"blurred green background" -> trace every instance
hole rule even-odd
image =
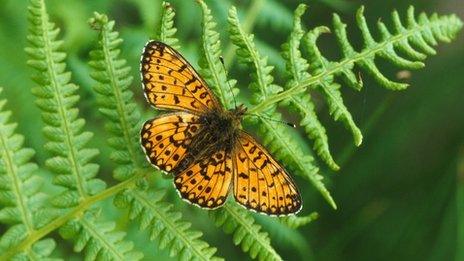
[[[300,179],[296,179],[304,195],[304,215],[316,210],[321,215],[318,220],[296,231],[285,228],[279,223],[267,217],[256,216],[257,220],[271,234],[272,244],[285,260],[391,260],[464,260],[464,32],[450,44],[439,44],[437,56],[427,58],[425,69],[414,71],[408,81],[412,87],[402,92],[387,91],[367,76],[363,77],[365,87],[359,94],[346,87],[342,88],[344,100],[364,134],[364,141],[360,148],[354,148],[350,134],[337,122],[333,122],[323,102],[317,102],[319,115],[327,130],[333,155],[342,168],[336,174],[319,162],[325,181],[338,205],[338,210],[331,209],[310,184]],[[95,133],[92,146],[100,148],[102,152],[98,160],[102,167],[101,174],[109,181],[113,163],[109,161],[102,119],[95,108],[95,98],[92,92],[93,81],[89,76],[88,53],[96,45],[96,33],[89,28],[87,21],[94,11],[105,13],[115,20],[124,42],[123,55],[128,61],[135,79],[139,78],[137,71],[141,48],[154,32],[159,19],[161,0],[46,0],[51,18],[62,30],[69,69],[73,72],[73,81],[81,86],[80,114],[87,120],[89,129]],[[242,19],[250,19],[260,52],[270,57],[270,63],[277,67],[275,77],[278,83],[282,83],[283,61],[279,56],[280,46],[286,39],[291,29],[293,9],[301,2],[306,2],[310,8],[304,18],[305,26],[331,25],[331,13],[338,12],[349,26],[349,37],[357,48],[361,47],[360,33],[354,26],[354,15],[357,7],[365,4],[368,23],[373,26],[378,17],[390,24],[390,13],[395,8],[403,15],[409,5],[414,5],[417,11],[444,14],[454,13],[464,19],[464,4],[462,0],[422,1],[418,0],[370,1],[320,0],[316,1],[278,0],[234,1],[205,1],[212,10],[223,38],[222,45],[224,50],[231,49],[225,30],[228,7],[232,4],[237,6]],[[43,151],[44,138],[40,130],[42,124],[30,90],[34,85],[30,78],[31,69],[26,66],[27,1],[3,0],[0,6],[0,84],[5,90],[2,96],[8,99],[8,106],[19,125],[18,131],[26,136],[26,145],[37,150],[36,160],[41,166],[48,155]],[[198,59],[198,45],[201,29],[200,8],[191,0],[172,0],[171,4],[177,12],[176,23],[183,53],[194,65]],[[219,229],[212,227],[205,213],[179,201],[174,193],[170,197],[184,213],[184,217],[205,234],[204,238],[219,249],[217,254],[230,259],[247,258]],[[146,255],[146,259],[167,258],[167,254],[148,242],[146,233],[139,233],[135,226],[127,223],[127,214],[106,204],[104,214],[117,220],[121,230],[129,229],[129,236]],[[235,63],[234,56],[226,56],[226,64],[232,65],[230,74],[239,81],[239,86],[244,89],[249,80],[246,71]],[[322,37],[320,47],[326,56],[335,59],[341,57],[332,35]],[[56,254],[78,260],[81,256],[72,252],[72,245],[54,234],[60,244]],[[140,106],[146,107],[138,80],[134,80],[132,89]],[[381,61],[380,66],[387,75],[394,79],[398,70]],[[168,180],[158,180],[162,186],[166,185],[173,192]],[[147,118],[154,112],[147,110]]]

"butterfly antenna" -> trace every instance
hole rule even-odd
[[[296,128],[296,125],[293,123],[280,120],[273,119],[269,117],[260,115],[258,114],[245,114],[247,115],[256,117],[264,119],[275,122],[287,125],[293,128]]]
[[[237,108],[237,105],[234,93],[233,92],[232,88],[228,79],[228,73],[225,67],[225,65],[224,60],[222,56],[219,56],[219,59],[223,67],[224,71],[226,75],[226,81],[228,85],[230,91],[232,95],[234,102],[234,107]]]

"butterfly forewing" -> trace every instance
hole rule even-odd
[[[141,135],[141,140],[142,146],[150,162],[162,170],[167,171],[173,170],[185,156],[188,148],[194,136],[198,134],[202,126],[199,122],[199,116],[183,112],[179,112],[177,113],[167,114],[145,122],[142,128]]]
[[[205,155],[205,157],[192,164],[176,176],[174,182],[181,196],[181,197],[198,206],[206,208],[216,208],[224,204],[226,200],[232,179],[232,167],[233,167],[231,155],[222,150],[222,151],[215,152],[211,155]]]
[[[247,208],[260,212],[273,215],[285,215],[298,212],[301,207],[301,198],[296,186],[290,176],[268,152],[256,141],[249,135],[242,131],[238,143],[236,146],[234,156],[234,168],[235,172],[234,179],[234,194],[236,201]]]
[[[170,47],[160,42],[154,41],[149,41],[145,47],[141,59],[141,72],[145,95],[150,104],[158,108],[180,110],[200,113],[214,109],[219,110],[221,108],[213,95],[203,80],[189,63],[176,51]]]

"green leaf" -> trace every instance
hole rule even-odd
[[[305,132],[309,138],[314,140],[314,149],[323,160],[334,170],[338,170],[339,166],[335,163],[329,150],[328,138],[324,127],[320,122],[316,114],[311,95],[303,96],[295,96],[290,97],[282,103],[284,106],[296,112],[301,117],[300,125],[304,128]],[[286,68],[290,78],[284,89],[289,89],[294,85],[299,84],[305,79],[310,77],[308,70],[309,66],[307,61],[302,56],[300,49],[300,44],[304,35],[304,31],[301,24],[301,17],[304,13],[306,9],[306,5],[301,4],[295,11],[293,29],[290,35],[288,42],[282,46],[283,51],[282,55],[286,61]]]
[[[7,100],[0,100],[0,188],[0,222],[9,226],[0,238],[0,252],[3,252],[10,248],[17,246],[28,236],[34,233],[36,229],[40,229],[40,218],[37,214],[44,205],[47,195],[39,192],[43,183],[41,177],[37,176],[37,165],[31,162],[34,152],[33,150],[23,147],[24,137],[15,133],[17,123],[10,123],[11,112],[3,110]],[[33,259],[37,257],[44,258],[48,258],[55,247],[54,239],[46,239],[37,243],[30,249],[25,249],[16,253],[13,258],[19,259],[23,258],[28,259]]]
[[[213,255],[216,253],[216,248],[210,246],[200,238],[202,233],[191,229],[191,224],[181,219],[181,213],[173,210],[173,205],[161,201],[164,196],[164,192],[158,191],[155,193],[150,193],[145,190],[135,189],[131,189],[117,195],[115,199],[115,203],[118,207],[129,208],[129,214],[131,219],[137,219],[140,223],[140,229],[149,231],[151,240],[156,240],[160,249],[168,248],[171,256],[175,256],[180,260],[220,260]]]
[[[222,208],[210,212],[210,215],[214,220],[217,227],[221,227],[227,234],[232,234],[233,238],[234,244],[238,245],[240,244],[243,251],[248,252],[253,259],[257,258],[260,260],[282,260],[278,253],[272,248],[268,234],[261,231],[262,229],[260,225],[256,224],[250,213],[246,210],[234,203],[227,203]]]

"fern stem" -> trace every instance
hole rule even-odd
[[[347,57],[343,60],[324,70],[319,73],[305,79],[286,90],[270,96],[249,110],[249,114],[255,113],[259,113],[279,102],[292,96],[297,95],[302,92],[308,87],[319,83],[323,83],[323,79],[336,74],[340,72],[350,64],[353,64],[358,61],[367,59],[384,50],[388,45],[398,43],[418,33],[431,30],[434,25],[431,21],[422,25],[417,24],[412,28],[404,31],[396,35],[392,35],[391,37],[380,43],[374,48],[364,50],[349,57]],[[444,21],[439,21],[440,23]]]
[[[7,138],[5,137],[3,132],[0,132],[0,140],[1,146],[4,150],[2,154],[3,162],[5,169],[9,177],[13,180],[15,198],[16,198],[19,204],[22,218],[23,222],[26,226],[29,234],[31,234],[35,231],[32,220],[31,213],[29,212],[23,197],[24,196],[20,188],[20,183],[19,176],[16,174],[18,169],[14,163],[12,152],[8,149],[8,145]]]
[[[76,187],[78,191],[80,197],[84,199],[87,198],[87,194],[85,190],[85,181],[80,173],[80,171],[77,165],[77,157],[76,152],[71,139],[72,131],[69,125],[70,125],[67,113],[64,109],[65,107],[63,99],[57,78],[58,76],[55,69],[59,66],[53,61],[53,53],[52,40],[50,39],[48,34],[48,30],[44,30],[49,27],[49,24],[45,5],[44,0],[40,1],[41,15],[41,28],[44,28],[43,32],[42,37],[44,44],[43,50],[46,54],[45,53],[45,58],[47,66],[47,70],[46,71],[48,75],[53,89],[55,94],[57,94],[55,98],[58,104],[58,112],[60,116],[65,135],[65,141],[70,155],[69,160],[73,174],[76,180]]]
[[[8,260],[12,257],[19,252],[28,248],[36,242],[45,236],[66,223],[70,220],[80,215],[96,203],[114,195],[123,190],[134,186],[136,182],[152,172],[148,170],[143,169],[138,171],[139,172],[130,178],[97,194],[86,198],[70,211],[56,219],[52,221],[43,227],[35,231],[27,236],[21,243],[16,245],[15,247],[11,248],[0,256],[0,260]]]
[[[239,222],[242,227],[246,229],[249,235],[253,236],[254,239],[263,247],[270,253],[272,254],[273,260],[282,260],[282,259],[276,251],[271,247],[269,243],[265,241],[260,237],[256,235],[256,230],[251,227],[247,221],[229,204],[225,204],[223,207],[225,211],[226,211],[238,222]]]

